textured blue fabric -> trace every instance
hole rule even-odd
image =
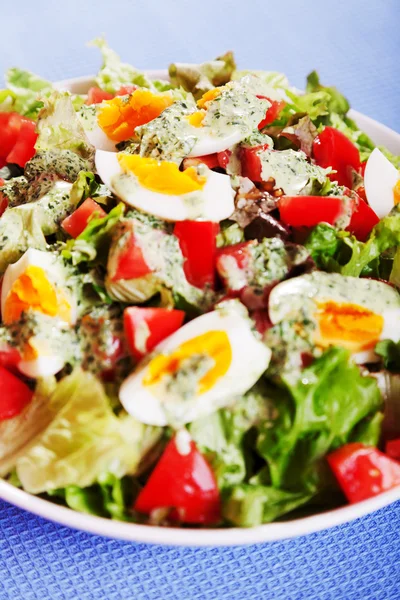
[[[285,71],[296,86],[301,87],[308,71],[317,67],[324,82],[337,85],[349,98],[354,107],[398,130],[400,126],[399,98],[400,92],[400,13],[399,0],[325,0],[315,1],[283,0],[273,3],[267,0],[203,0],[197,3],[180,0],[75,0],[59,2],[44,0],[1,1],[0,73],[13,64],[28,68],[53,80],[93,73],[99,65],[98,51],[84,47],[85,42],[102,32],[124,58],[142,68],[160,68],[174,60],[197,61],[212,57],[229,48],[235,49],[241,67],[265,68]],[[110,540],[71,530],[40,519],[0,501],[0,600],[56,600],[245,600],[398,600],[400,596],[400,502],[351,524],[290,541],[230,549],[182,549],[140,545]]]

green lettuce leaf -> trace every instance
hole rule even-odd
[[[82,488],[75,485],[68,486],[65,488],[47,492],[49,499],[59,503],[61,502],[74,510],[103,517],[116,519],[122,521],[132,521],[131,509],[134,499],[135,491],[139,491],[139,487],[134,478],[127,476],[119,479],[110,473],[100,476],[98,483],[88,487]]]
[[[387,279],[385,272],[386,268],[383,254],[387,251],[400,245],[400,208],[394,207],[390,213],[375,226],[366,242],[360,242],[355,237],[344,231],[338,231],[329,225],[322,223],[316,226],[311,233],[305,244],[315,262],[320,269],[330,272],[339,272],[344,275],[348,275],[357,277],[361,275],[368,276],[376,276]]]
[[[104,217],[91,219],[84,231],[74,240],[69,240],[66,244],[62,251],[63,257],[71,261],[75,266],[81,262],[92,261],[96,260],[105,264],[107,259],[108,251],[111,242],[113,229],[122,218],[125,210],[125,204],[120,203],[115,207]]]
[[[223,495],[223,515],[226,520],[236,526],[247,527],[253,527],[261,524],[270,522],[283,515],[290,512],[304,504],[312,498],[312,494],[305,492],[293,492],[268,486],[241,484],[230,489]]]
[[[104,38],[97,38],[89,44],[99,48],[102,54],[103,64],[95,79],[96,84],[102,89],[108,92],[113,93],[117,92],[122,86],[132,84],[142,87],[151,88],[152,84],[148,77],[131,65],[121,62],[120,58],[116,52],[110,48]]]
[[[38,98],[50,92],[53,88],[52,84],[30,72],[11,67],[7,72],[5,77],[6,83],[8,89],[0,92],[0,106],[1,110],[9,110],[17,112],[30,118],[36,118],[44,103]]]
[[[189,427],[191,435],[200,450],[206,456],[214,471],[220,489],[238,484],[244,481],[247,471],[251,466],[249,462],[251,458],[251,454],[246,442],[246,435],[253,427],[257,427],[261,423],[273,425],[273,407],[268,398],[265,387],[261,381],[241,398],[234,402],[232,407],[220,410],[211,415],[193,422]]]
[[[286,389],[279,388],[271,392],[271,397],[275,402],[275,407],[278,415],[273,427],[261,427],[257,445],[258,450],[268,464],[270,479],[273,487],[295,491],[307,489],[311,491],[319,489],[322,484],[321,462],[326,453],[350,441],[354,428],[364,420],[374,416],[381,407],[382,399],[376,380],[362,375],[358,366],[351,361],[349,352],[342,348],[333,347],[328,350],[307,369],[282,374],[282,382]]]
[[[172,84],[177,87],[181,87],[185,90],[192,93],[197,100],[200,97],[206,92],[217,86],[225,85],[230,80],[236,68],[234,57],[232,52],[226,52],[225,54],[211,61],[200,64],[174,63],[169,66],[169,74]]]
[[[26,453],[18,458],[16,466],[17,474],[24,489],[35,494],[69,486],[88,487],[109,473],[118,478],[135,473],[142,458],[160,437],[161,429],[144,425],[129,415],[122,413],[117,417],[113,412],[108,399],[100,382],[92,374],[77,369],[69,376],[61,380],[49,400],[49,404],[55,415],[52,421]]]
[[[400,342],[395,342],[392,340],[387,339],[379,341],[375,348],[375,353],[382,357],[384,368],[393,373],[400,373]]]
[[[320,82],[318,73],[314,70],[307,77],[306,93],[311,93],[323,91],[329,95],[328,108],[329,112],[333,112],[339,115],[345,115],[351,107],[347,99],[338,91],[336,87],[332,86],[331,87],[323,86]]]
[[[44,100],[44,108],[40,111],[37,127],[39,136],[35,146],[38,151],[55,150],[69,150],[88,161],[91,169],[94,167],[94,148],[89,142],[86,136],[82,125],[75,111],[72,101],[72,97],[70,93],[66,92],[54,91],[51,95]]]

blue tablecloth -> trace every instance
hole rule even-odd
[[[96,50],[85,47],[84,43],[102,32],[124,58],[142,68],[159,68],[174,60],[193,62],[213,57],[227,49],[235,49],[240,67],[284,70],[296,86],[301,87],[308,70],[318,68],[324,82],[336,84],[349,98],[354,107],[398,130],[400,126],[399,98],[400,94],[400,0],[325,0],[315,1],[283,0],[275,3],[265,0],[203,0],[197,3],[180,0],[76,0],[54,3],[46,0],[1,2],[0,72],[13,64],[28,68],[53,80],[93,73],[100,63]],[[105,539],[65,528],[43,520],[0,501],[0,599],[137,600],[353,600],[398,600],[400,596],[400,502],[353,523],[332,530],[285,542],[230,549],[185,549],[138,545]]]

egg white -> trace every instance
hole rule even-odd
[[[95,157],[96,170],[102,180],[112,192],[127,204],[161,219],[169,221],[195,220],[199,219],[217,222],[229,217],[234,212],[234,192],[231,185],[229,176],[216,173],[208,169],[205,170],[207,180],[203,189],[187,194],[177,195],[163,194],[149,190],[142,186],[133,174],[125,175],[125,179],[123,189],[115,184],[114,178],[119,175],[124,175],[115,153],[97,150]]]
[[[380,218],[386,216],[394,206],[394,194],[393,189],[400,178],[400,173],[384,155],[378,148],[375,148],[369,157],[365,168],[364,181],[365,190],[368,201],[371,207]]]
[[[28,361],[23,360],[19,362],[17,366],[19,371],[26,376],[35,379],[41,377],[48,377],[56,374],[64,368],[65,358],[58,356],[40,355],[35,359]]]
[[[269,298],[269,318],[274,325],[286,319],[301,320],[302,317],[317,322],[315,314],[317,310],[316,302],[324,302],[331,301],[339,303],[351,303],[372,311],[384,318],[384,325],[379,339],[390,339],[396,342],[400,340],[400,297],[397,291],[386,283],[375,280],[344,276],[334,273],[315,272],[284,281],[277,285],[272,291]],[[376,361],[377,357],[372,349],[353,354],[353,359],[359,364]]]
[[[203,127],[196,128],[194,126],[192,134],[197,137],[197,140],[191,151],[188,155],[190,157],[198,157],[220,152],[230,148],[244,139],[248,134],[247,132],[243,133],[243,130],[233,129],[230,133],[223,135],[212,135],[209,128]]]
[[[49,277],[50,282],[57,282],[61,287],[66,286],[66,278],[61,265],[57,262],[57,258],[50,253],[32,248],[29,248],[17,262],[8,266],[4,274],[1,295],[1,308],[2,314],[4,314],[6,302],[8,296],[14,283],[26,270],[30,266],[36,266],[42,268]],[[75,300],[68,291],[66,295],[71,308],[71,318],[70,323],[75,324],[77,317],[77,308]]]
[[[122,384],[119,394],[120,400],[126,411],[143,423],[161,426],[169,424],[179,426],[211,413],[229,404],[253,386],[268,366],[271,355],[270,349],[257,339],[251,329],[251,323],[246,314],[242,312],[243,307],[233,301],[225,303],[224,307],[198,317],[182,327],[176,332],[160,343],[149,358],[142,361],[136,369]],[[232,351],[232,360],[227,372],[217,380],[211,389],[193,398],[171,399],[166,394],[161,401],[150,386],[144,386],[143,381],[148,373],[149,361],[157,355],[171,353],[184,342],[212,330],[225,331],[228,336]]]

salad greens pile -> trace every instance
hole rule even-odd
[[[91,43],[101,51],[103,63],[86,95],[74,95],[27,71],[13,68],[6,73],[6,89],[0,91],[0,274],[2,278],[0,340],[0,476],[28,492],[79,511],[113,519],[159,525],[208,526],[252,526],[326,510],[363,499],[400,484],[400,464],[376,475],[375,489],[353,457],[367,449],[391,462],[399,458],[384,443],[399,436],[398,412],[400,361],[400,158],[375,145],[349,115],[349,101],[333,86],[323,86],[315,70],[308,77],[304,94],[295,90],[281,72],[238,70],[231,51],[203,64],[171,63],[168,80],[155,80],[120,59],[101,37]]]

